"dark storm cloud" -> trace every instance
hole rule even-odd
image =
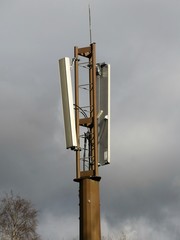
[[[180,185],[179,168],[179,139],[180,134],[179,122],[180,116],[179,112],[180,104],[179,90],[180,34],[179,18],[180,5],[178,1],[103,1],[91,1],[93,41],[97,41],[97,58],[99,62],[105,61],[111,64],[111,165],[100,169],[102,177],[101,184],[102,232],[125,230],[129,235],[130,239],[177,239],[178,234]],[[88,15],[88,1],[25,1],[1,1],[0,14],[1,44],[0,49],[0,108],[1,112],[0,131],[0,157],[1,161],[0,180],[1,193],[6,192],[11,189],[33,201],[40,210],[40,231],[45,239],[59,239],[65,236],[69,239],[78,234],[78,184],[72,183],[75,175],[75,157],[73,152],[65,150],[65,144],[59,84],[58,59],[65,56],[73,57],[73,45],[84,46],[89,45]],[[70,227],[67,232],[64,224],[65,220]]]
[[[20,1],[15,5],[7,6],[7,15],[3,14],[1,16],[2,35],[1,56],[1,141],[1,153],[3,157],[1,159],[4,170],[1,179],[2,189],[6,185],[5,189],[12,188],[20,192],[24,192],[28,195],[33,194],[32,198],[41,202],[42,196],[53,195],[52,191],[56,191],[63,182],[57,178],[65,165],[61,163],[62,158],[69,159],[60,153],[64,146],[64,133],[60,105],[58,75],[58,66],[57,62],[59,55],[53,47],[55,37],[50,33],[54,18],[53,14],[51,17],[52,21],[45,15],[40,15],[39,5],[34,2],[26,3]],[[46,5],[44,14],[48,10]]]
[[[116,124],[112,129],[112,163],[111,174],[106,169],[103,176],[105,181],[103,189],[108,193],[105,197],[102,193],[102,197],[107,219],[114,224],[129,219],[145,217],[155,223],[162,225],[167,219],[172,217],[164,210],[171,209],[172,216],[179,208],[179,188],[174,186],[174,179],[179,176],[179,113],[178,109],[180,104],[179,93],[179,49],[176,48],[179,46],[180,29],[177,19],[179,18],[177,8],[179,4],[174,2],[170,5],[163,2],[154,2],[143,3],[139,1],[140,4],[134,2],[134,8],[129,7],[128,15],[124,27],[119,29],[118,39],[120,42],[117,49],[116,66],[113,73],[112,86],[114,77],[115,79],[112,100],[112,119]],[[123,41],[126,37],[125,32],[128,36],[127,42]],[[119,18],[122,18],[121,13]]]

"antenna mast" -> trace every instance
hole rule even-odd
[[[90,4],[88,5],[89,11],[89,29],[90,41],[90,45],[92,42],[92,33],[91,20],[91,11]]]
[[[89,86],[88,92],[89,98],[88,110],[88,115],[81,117],[78,107],[75,111],[77,140],[78,144],[76,154],[76,177],[73,181],[79,182],[80,189],[79,193],[80,205],[80,240],[101,240],[100,215],[100,204],[99,183],[101,178],[98,174],[98,126],[97,115],[96,86],[96,44],[92,43],[90,46],[81,48],[75,47],[74,50],[74,57],[76,60],[74,65],[75,71],[75,105],[80,107],[82,103],[79,97],[79,89],[81,85],[79,81],[82,78],[79,78],[79,61],[84,58],[88,60],[89,72],[89,81],[86,86]],[[81,132],[83,128],[88,128],[88,142],[90,143],[88,148],[90,154],[87,160],[86,155],[82,155],[81,150]],[[85,143],[85,151],[87,147]],[[85,161],[81,164],[81,160]]]
[[[65,91],[63,100],[65,125],[67,134],[66,135],[67,148],[70,148],[76,152],[76,177],[74,181],[79,183],[79,218],[80,222],[79,229],[79,240],[101,240],[100,207],[100,194],[99,187],[101,178],[99,174],[98,166],[110,163],[109,148],[110,139],[109,126],[109,112],[110,108],[109,95],[109,91],[110,70],[109,65],[102,63],[101,64],[96,62],[96,44],[92,42],[91,13],[90,3],[88,4],[89,16],[89,29],[90,45],[85,47],[80,48],[76,46],[74,48],[74,56],[73,60],[74,70],[74,82],[75,104],[72,101],[72,96],[70,99],[71,88],[70,67],[69,60],[66,58],[60,60],[61,83],[62,96]],[[80,78],[80,67],[83,67],[87,69],[87,78]],[[73,104],[75,107],[75,118],[72,112]],[[81,93],[82,89],[86,91],[85,95]],[[71,125],[75,125],[73,130]]]

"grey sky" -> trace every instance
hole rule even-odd
[[[130,239],[177,240],[180,234],[179,230],[180,224],[180,164],[179,160],[180,152],[180,129],[179,125],[180,117],[180,72],[179,68],[180,58],[180,2],[176,0],[147,0],[97,1],[91,0],[92,26],[93,41],[97,42],[97,61],[111,63],[111,164],[100,169],[101,179],[101,201],[102,235],[112,234],[115,238],[122,230],[128,233]],[[75,45],[81,47],[89,45],[88,18],[88,1],[78,0],[74,1],[26,0],[2,0],[0,4],[0,30],[1,34],[0,55],[0,109],[1,113],[0,130],[0,184],[1,194],[11,190],[31,200],[40,211],[39,222],[39,231],[44,240],[71,239],[78,234],[78,185],[72,181],[75,176],[75,157],[74,153],[65,149],[65,144],[59,84],[58,59],[66,56],[73,57],[73,49]]]

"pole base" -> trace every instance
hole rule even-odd
[[[101,177],[93,177],[89,178],[77,179],[74,180],[79,182],[80,189],[79,191],[80,207],[80,240],[100,240],[101,238],[100,216],[100,203],[99,184]]]

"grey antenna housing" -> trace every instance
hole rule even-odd
[[[99,64],[99,62],[96,66],[96,70],[97,88],[97,110],[98,130],[98,145],[99,165],[102,166],[110,163],[110,65],[108,64],[103,63]]]

